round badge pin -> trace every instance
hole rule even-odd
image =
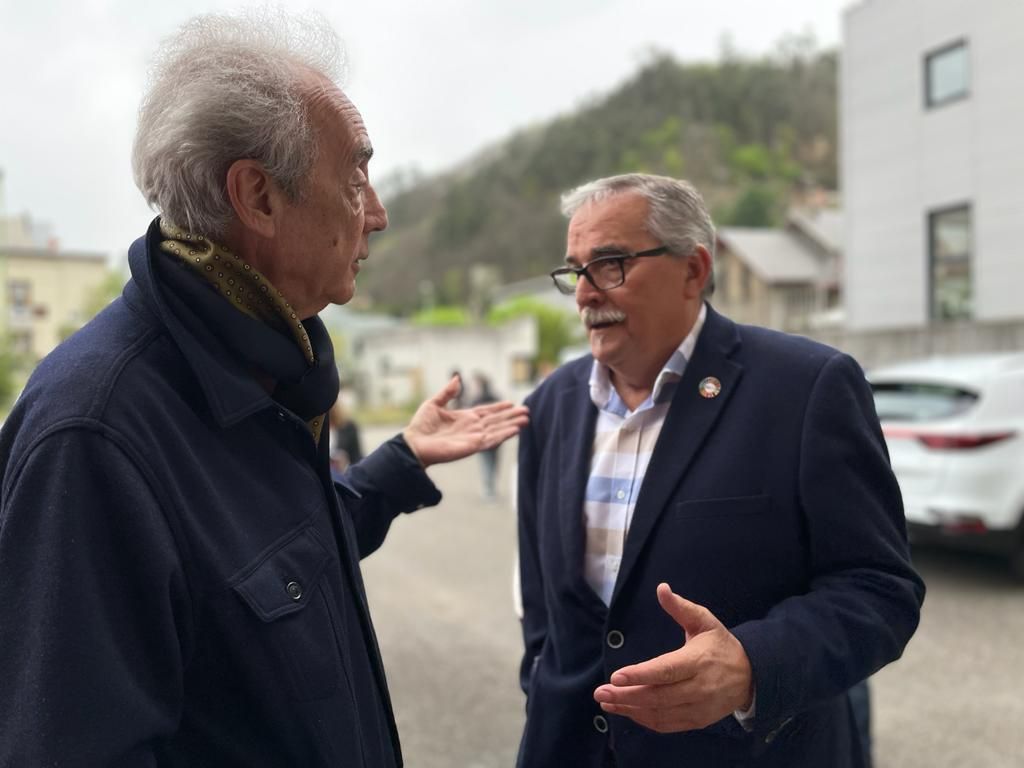
[[[716,377],[705,377],[700,383],[698,389],[701,396],[710,399],[716,397],[721,393],[721,383]]]

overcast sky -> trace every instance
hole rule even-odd
[[[590,97],[606,92],[631,74],[654,48],[688,61],[715,59],[726,34],[738,50],[749,53],[768,52],[784,34],[812,32],[822,47],[839,43],[842,11],[851,0],[569,0],[322,0],[282,4],[290,9],[320,9],[344,40],[348,62],[347,91],[362,112],[376,150],[371,175],[412,167],[428,173],[444,169],[523,126],[572,109]],[[5,175],[1,214],[30,213],[34,219],[50,223],[63,248],[122,253],[153,217],[131,180],[130,149],[149,56],[160,40],[193,14],[234,9],[247,4],[222,0],[174,0],[155,4],[138,0],[0,0],[0,167]]]

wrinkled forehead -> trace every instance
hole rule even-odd
[[[368,160],[373,152],[366,127],[361,114],[355,105],[338,86],[319,73],[310,72],[308,103],[316,122],[320,125],[321,129],[334,134],[345,143],[360,160]]]

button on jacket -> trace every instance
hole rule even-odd
[[[304,422],[276,403],[215,339],[193,334],[168,309],[152,265],[159,233],[152,231],[130,249],[131,280],[121,297],[40,364],[0,434],[0,584],[0,766],[398,766],[403,760],[357,561],[380,545],[394,517],[441,498],[401,438],[390,441],[350,470],[339,486],[332,483],[325,445],[316,446]]]

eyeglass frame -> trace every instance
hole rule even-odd
[[[564,295],[571,295],[575,292],[581,276],[585,278],[594,289],[603,292],[620,287],[625,283],[625,262],[630,259],[659,256],[670,252],[669,246],[662,245],[654,248],[636,252],[610,253],[596,257],[586,264],[579,267],[566,266],[558,268],[549,273],[557,289]],[[613,261],[618,262],[620,278],[618,282],[606,287],[598,286],[588,269],[597,264],[607,263]],[[575,285],[568,287],[559,282],[558,277],[573,274],[577,277]]]

